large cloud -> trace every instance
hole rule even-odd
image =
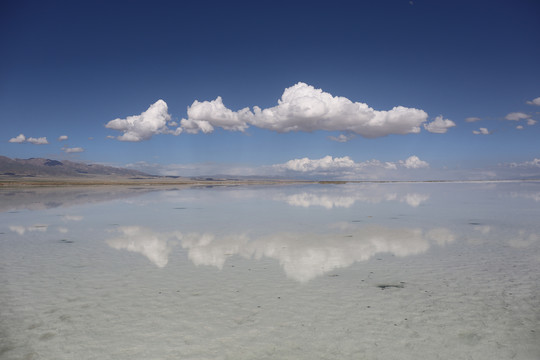
[[[387,111],[381,111],[375,110],[364,103],[354,102],[344,97],[335,96],[307,84],[300,82],[295,85],[285,89],[277,106],[264,109],[254,105],[252,112],[248,107],[235,112],[225,107],[220,96],[213,101],[195,102],[188,109],[188,119],[181,120],[181,125],[187,132],[194,133],[201,131],[206,133],[214,131],[214,127],[220,127],[227,130],[243,131],[250,125],[279,132],[303,131],[310,132],[318,130],[335,131],[346,131],[370,138],[385,136],[391,134],[399,134],[420,133],[420,125],[425,122],[428,116],[423,110],[399,106]]]
[[[286,89],[275,107],[264,109],[255,106],[252,124],[258,127],[274,130],[279,132],[324,130],[333,131],[349,131],[365,137],[372,138],[394,134],[420,133],[420,125],[427,120],[427,113],[422,110],[398,106],[388,111],[379,111],[375,110],[364,103],[354,102],[344,97],[334,96],[301,82]]]
[[[115,130],[122,131],[123,135],[117,137],[118,140],[135,142],[150,139],[153,135],[160,134],[172,134],[177,135],[181,133],[181,129],[172,130],[167,126],[171,119],[166,102],[160,99],[153,104],[144,112],[139,115],[128,116],[126,119],[122,119],[118,118],[110,121],[105,125],[108,128]]]

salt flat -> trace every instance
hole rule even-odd
[[[33,189],[34,193],[0,189],[3,206],[0,215],[0,263],[1,359],[373,359],[492,359],[496,358],[535,359],[540,356],[540,281],[540,182],[513,182],[503,183],[311,184],[272,186],[125,188],[121,191],[64,188],[56,203],[50,189]]]

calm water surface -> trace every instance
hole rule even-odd
[[[539,359],[540,351],[540,182],[514,182],[510,183],[438,183],[315,185],[190,188],[80,188],[0,189],[0,359],[398,359]]]

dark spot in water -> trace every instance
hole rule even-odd
[[[65,239],[61,239],[60,241],[59,239],[59,243],[71,244],[75,242],[72,240]]]
[[[184,210],[188,208],[184,207],[176,207],[173,209],[180,210]]]
[[[353,223],[362,222],[362,220],[352,220]]]
[[[330,274],[332,275],[328,275],[328,277],[337,277],[340,275],[338,274]]]
[[[385,290],[387,288],[404,288],[404,283],[399,283],[401,284],[385,284],[377,285],[380,289]]]
[[[352,235],[346,235],[343,237],[351,238],[354,236]]]
[[[467,224],[472,225],[481,225],[481,223],[477,222],[470,222]]]

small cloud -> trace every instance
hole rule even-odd
[[[9,142],[12,143],[21,143],[25,142],[26,138],[24,135],[24,134],[21,133],[16,137],[10,139]]]
[[[522,119],[526,119],[530,118],[530,115],[524,113],[518,112],[513,112],[506,115],[505,119],[511,121],[518,121]]]
[[[354,134],[344,135],[346,134],[340,134],[338,137],[330,136],[328,138],[333,141],[340,142],[342,143],[347,142],[352,139],[356,137]]]
[[[517,127],[516,125],[516,129],[521,130],[525,129],[524,128],[522,125],[518,125]]]
[[[535,120],[531,119],[527,119],[527,125],[530,125],[531,126],[536,124],[538,122]]]
[[[424,124],[424,128],[428,131],[432,133],[438,133],[440,134],[448,132],[448,128],[456,126],[456,124],[452,121],[448,119],[443,119],[443,115],[440,115],[435,118],[435,120],[430,123]]]
[[[535,158],[532,160],[519,163],[510,163],[509,165],[510,167],[531,168],[540,168],[540,158]]]
[[[72,148],[65,147],[60,150],[64,151],[66,153],[77,153],[84,152],[84,149],[80,147],[76,147]]]
[[[467,122],[476,122],[481,120],[481,118],[477,117],[468,117],[464,120]]]
[[[487,128],[479,128],[479,130],[472,130],[473,134],[478,135],[488,135],[492,133],[490,132],[489,132]]]
[[[27,138],[26,142],[27,142],[38,145],[47,144],[48,144],[46,137],[35,138],[31,137],[29,138]]]
[[[425,161],[420,160],[418,157],[413,155],[408,158],[404,161],[402,161],[398,162],[406,168],[411,169],[425,168],[429,167],[429,164]]]
[[[109,135],[107,135],[106,138],[109,139],[115,139],[115,136]]]
[[[68,136],[66,135],[63,135],[59,136],[57,140],[59,141],[63,141],[68,140]]]
[[[540,106],[540,97],[538,97],[530,101],[526,101],[527,104],[532,105]]]

